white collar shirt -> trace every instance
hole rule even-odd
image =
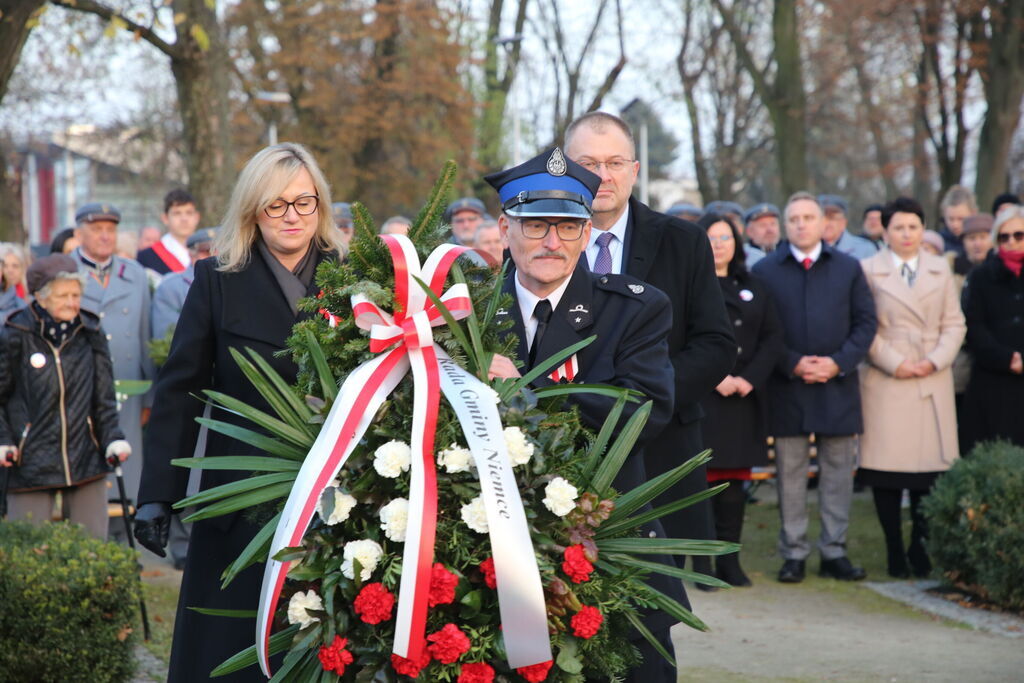
[[[595,228],[591,230],[590,238],[585,253],[589,267],[593,271],[600,248],[597,244],[597,238],[605,232],[611,233],[614,237],[608,245],[612,260],[612,268],[610,272],[616,274],[623,273],[622,259],[629,215],[629,208],[628,203],[622,214],[608,231],[603,231]]]
[[[534,307],[542,299],[520,283],[518,272],[514,280],[517,300],[524,326],[526,337],[527,348],[532,347],[537,328],[538,321],[533,315]],[[572,276],[571,273],[560,286],[545,298],[550,302],[553,313],[556,310]]]
[[[819,258],[822,251],[822,243],[820,240],[810,252],[803,252],[791,243],[789,245],[792,254],[798,263],[802,264],[805,258],[810,258],[813,265]]]

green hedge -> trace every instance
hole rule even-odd
[[[1024,609],[1024,448],[1001,441],[981,444],[939,479],[934,490],[924,502],[924,511],[930,524],[928,546],[933,561],[946,578],[1000,605],[1014,609]]]
[[[109,682],[129,680],[134,669],[132,629],[137,628],[139,584],[135,554],[129,548],[93,539],[79,526],[63,523],[34,526],[19,522],[0,522],[0,681],[76,681]]]

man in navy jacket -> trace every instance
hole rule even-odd
[[[807,537],[806,489],[810,434],[816,435],[819,481],[821,574],[843,580],[861,580],[866,574],[862,568],[854,566],[846,556],[846,540],[856,458],[856,435],[863,430],[857,367],[866,355],[878,327],[873,299],[858,261],[823,243],[824,218],[821,205],[812,194],[800,192],[790,198],[784,211],[788,244],[765,257],[753,268],[773,293],[785,331],[787,352],[773,374],[769,385],[771,432],[775,437],[781,524],[779,549],[784,561],[778,579],[791,584],[804,579],[806,559],[811,549]]]

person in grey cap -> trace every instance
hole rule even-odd
[[[692,222],[696,222],[705,213],[703,209],[691,203],[685,202],[678,202],[671,205],[665,212],[668,215]]]
[[[781,239],[780,219],[781,213],[776,205],[769,203],[761,203],[752,207],[745,212],[743,219],[748,243],[744,245],[744,249],[747,267],[751,267],[767,255],[775,250]]]
[[[474,197],[463,197],[452,202],[447,208],[443,217],[443,221],[451,225],[452,233],[451,242],[467,246],[471,246],[477,228],[484,219],[486,212],[483,202]]]
[[[821,194],[817,199],[825,215],[823,240],[830,246],[840,252],[859,260],[874,256],[878,250],[873,243],[866,239],[852,234],[847,230],[848,220],[848,204],[841,196],[826,194]]]
[[[341,236],[341,242],[347,247],[352,238],[354,231],[353,215],[351,209],[351,204],[347,202],[336,202],[331,205],[332,215],[336,226]]]
[[[121,258],[115,254],[117,230],[121,215],[117,207],[107,203],[87,203],[76,212],[76,235],[80,244],[72,253],[80,272],[86,275],[81,307],[99,317],[109,345],[115,380],[147,380],[155,377],[155,369],[148,355],[151,299],[147,276],[143,267],[135,261]],[[119,424],[136,456],[123,466],[127,495],[134,500],[137,496],[142,466],[142,427],[149,411],[144,407],[145,396],[133,395],[124,398],[120,405]],[[110,533],[120,540],[124,530],[116,527]]]
[[[744,211],[741,205],[734,201],[716,200],[705,205],[704,209],[704,213],[711,213],[729,216],[737,226],[742,223]]]
[[[109,462],[124,462],[133,452],[119,427],[109,349],[97,316],[80,309],[83,281],[73,257],[53,253],[36,261],[28,270],[27,283],[35,301],[7,319],[0,336],[0,467],[9,468],[9,518],[40,524],[50,520],[58,491],[62,494],[62,517],[84,525],[91,535],[105,541],[108,525],[106,476]]]

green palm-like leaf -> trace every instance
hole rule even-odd
[[[187,458],[173,459],[171,463],[177,466],[208,470],[227,470],[277,472],[299,471],[302,463],[291,460],[259,456],[217,456],[213,457]]]
[[[285,497],[290,493],[294,478],[294,475],[291,480],[281,482],[243,493],[207,506],[201,510],[183,519],[184,522],[191,522],[215,517],[257,505],[258,504]]]
[[[709,630],[706,624],[676,600],[653,588],[647,585],[647,590],[649,591],[654,602],[660,609],[690,627],[702,631],[707,631]]]
[[[653,562],[638,559],[629,555],[610,553],[603,556],[607,561],[651,572],[659,573],[689,581],[722,588],[732,588],[729,584],[717,578],[700,573],[679,568],[673,565],[669,565],[659,562]]]
[[[628,610],[623,613],[627,619],[634,627],[652,646],[673,668],[677,667],[674,659],[648,628],[644,625],[638,615],[632,611]]]
[[[539,398],[548,398],[571,395],[579,393],[606,396],[617,400],[621,395],[626,395],[628,403],[639,403],[644,397],[642,393],[634,390],[630,390],[605,384],[592,384],[561,383],[530,389]]]
[[[550,372],[550,370],[571,356],[595,341],[597,337],[594,335],[563,349],[537,364],[534,368],[517,380],[510,384],[504,385],[503,389],[499,391],[502,401],[506,401],[531,383],[535,379]]]
[[[205,615],[212,616],[217,616],[233,618],[257,618],[257,610],[218,609],[197,607],[188,607],[189,610]]]
[[[228,349],[236,363],[250,382],[270,405],[279,418],[297,430],[308,431],[308,419],[311,414],[308,407],[294,395],[277,373],[261,358],[250,349],[245,349],[252,355],[256,355],[260,362],[260,369],[235,348]]]
[[[604,538],[613,536],[660,518],[713,496],[728,487],[729,483],[724,483],[647,511],[635,516],[602,525],[596,533],[596,538]]]
[[[232,656],[214,669],[210,677],[220,677],[256,665],[258,661],[255,644]],[[271,655],[281,652],[289,648],[296,633],[300,630],[297,624],[288,627],[272,635],[269,642],[269,651]]]
[[[338,390],[336,378],[330,368],[323,350],[312,331],[308,329],[305,332],[307,344],[307,350],[316,370],[323,394],[324,399],[329,402],[333,402],[336,397]]]
[[[223,408],[250,421],[272,433],[308,451],[315,438],[306,429],[298,429],[268,414],[226,394],[211,390],[205,390],[204,393]]]
[[[501,298],[503,285],[508,266],[508,261],[504,261],[497,275],[487,306],[482,324],[485,327],[489,326],[497,312],[499,302]]]
[[[479,358],[473,345],[462,328],[446,306],[436,294],[418,277],[414,277],[414,279],[444,318],[449,329],[462,348],[467,358],[474,367],[468,369],[479,376]]]
[[[475,312],[475,307],[470,305],[470,313],[466,318],[466,327],[469,333],[469,337],[474,353],[476,365],[478,369],[477,375],[482,381],[487,382],[487,374],[493,354],[484,350],[480,325]],[[452,264],[452,275],[456,282],[465,284],[466,280],[461,268],[456,262]]]
[[[200,417],[195,420],[200,424],[206,426],[211,430],[228,436],[270,454],[294,460],[300,461],[305,458],[307,451],[301,448],[244,427],[235,424],[213,419]]]
[[[282,482],[293,482],[297,476],[297,470],[287,472],[278,472],[250,477],[211,488],[179,501],[172,506],[178,510],[189,506],[201,505],[265,487]]]
[[[584,480],[591,476],[598,464],[618,424],[629,394],[621,392],[606,418],[595,440],[591,446],[587,460],[581,473]]]
[[[246,350],[252,362],[262,373],[265,378],[269,380],[276,390],[278,395],[288,408],[287,412],[295,416],[300,422],[298,426],[307,427],[309,420],[312,416],[312,412],[307,404],[267,361],[262,356],[252,349],[247,347]]]
[[[739,551],[740,544],[718,541],[680,539],[659,538],[632,538],[600,539],[596,541],[599,552],[635,554],[709,555],[721,555]]]
[[[634,412],[620,432],[618,436],[606,455],[601,461],[596,471],[591,479],[589,488],[602,498],[608,497],[612,483],[632,450],[653,407],[653,402],[649,401]]]
[[[697,468],[710,460],[710,450],[706,450],[675,468],[644,483],[616,499],[614,509],[607,521],[611,523],[619,521],[638,509],[647,504]]]
[[[234,561],[222,572],[222,589],[231,583],[239,572],[267,556],[273,536],[281,517],[280,511],[262,527]]]

